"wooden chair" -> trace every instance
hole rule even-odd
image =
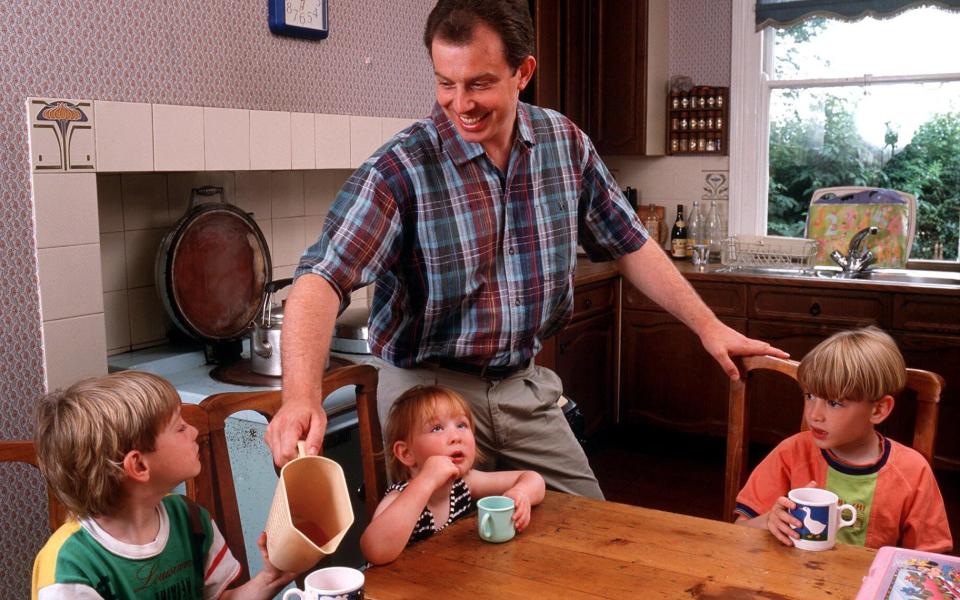
[[[281,391],[274,391],[228,392],[208,397],[190,411],[197,421],[188,421],[195,426],[205,423],[207,434],[201,443],[201,461],[203,469],[193,485],[188,482],[188,496],[194,493],[196,500],[211,512],[233,554],[242,565],[242,573],[236,584],[249,580],[243,533],[225,433],[226,419],[237,412],[251,410],[263,415],[269,422],[281,406]],[[350,385],[355,386],[364,476],[365,501],[368,512],[371,516],[386,488],[386,482],[382,435],[379,427],[376,404],[377,369],[368,365],[352,365],[328,372],[323,381],[324,399],[335,390]],[[259,528],[263,524],[252,524]]]
[[[730,519],[734,513],[736,497],[745,481],[749,441],[749,419],[750,407],[746,391],[748,378],[755,370],[768,370],[777,372],[796,380],[799,362],[767,356],[742,357],[741,380],[731,382],[729,396],[724,504],[724,519]],[[929,371],[908,368],[906,389],[916,392],[916,413],[913,432],[912,447],[919,452],[932,464],[934,452],[940,397],[944,382],[942,376]],[[801,430],[807,429],[805,421],[801,417]]]
[[[0,440],[0,463],[6,462],[27,464],[39,470],[35,448],[32,440]],[[67,511],[48,487],[47,491],[48,501],[48,525],[52,534],[67,518]]]

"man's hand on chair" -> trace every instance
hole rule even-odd
[[[731,358],[737,356],[769,355],[780,358],[789,358],[789,354],[763,341],[749,338],[725,325],[717,319],[705,326],[700,335],[702,345],[713,358],[717,361],[728,376],[733,380],[739,379],[739,370]]]

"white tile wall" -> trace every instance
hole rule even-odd
[[[303,173],[299,171],[276,171],[270,173],[271,203],[271,218],[276,219],[291,217],[302,217],[304,213],[304,196]]]
[[[33,192],[36,215],[37,248],[96,243],[98,226],[96,174],[91,173],[36,173],[33,178]]]
[[[127,286],[124,232],[116,232],[104,233],[100,235],[101,260],[101,266],[103,285],[103,292],[126,290]]]
[[[122,289],[117,291],[105,292],[103,296],[105,324],[106,344],[108,354],[113,353],[129,351],[131,346],[129,313],[128,306],[128,290]]]
[[[154,267],[156,255],[161,242],[168,229],[127,230],[125,234],[125,255],[127,286],[131,288],[154,285]]]
[[[40,283],[41,314],[44,321],[80,316],[103,312],[102,297],[102,285],[100,271],[100,244],[90,244],[38,249],[38,268]]]
[[[250,111],[243,109],[211,108],[203,108],[204,161],[206,170],[250,170]]]
[[[131,342],[134,349],[155,345],[167,341],[168,329],[172,326],[154,286],[128,289],[128,294],[130,310],[130,330]]]
[[[351,140],[351,117],[344,115],[315,114],[316,140],[316,169],[337,169],[350,168],[352,163],[350,146]]]
[[[292,168],[300,170],[317,168],[316,163],[316,130],[314,113],[291,113],[291,152]]]
[[[98,174],[96,178],[97,195],[96,200],[97,204],[99,228],[100,233],[123,231],[122,192],[120,175]]]
[[[250,114],[250,169],[292,169],[292,143],[291,116],[290,112],[252,110]]]
[[[167,179],[164,175],[157,173],[132,173],[121,175],[121,189],[124,220],[124,229],[131,230],[167,227],[171,222],[168,210],[167,193]]]
[[[104,375],[107,370],[104,314],[100,313],[84,316],[43,322],[43,337],[46,381],[48,391],[65,387],[83,378]]]
[[[296,218],[280,219],[273,219],[272,226],[273,245],[272,250],[272,262],[275,267],[294,265],[298,264],[300,258],[306,246],[304,230],[304,218],[301,216]]]
[[[266,171],[252,171],[248,172],[239,172],[235,173],[236,187],[236,193],[234,203],[248,213],[252,213],[257,220],[271,218],[271,174]]]
[[[153,144],[152,105],[143,103],[96,101],[94,105],[97,120],[95,133],[98,171],[151,171],[154,167]]]
[[[152,108],[153,120],[154,171],[195,171],[204,170],[204,142],[203,109],[199,107],[154,104]]]
[[[376,117],[350,116],[350,166],[355,168],[359,166],[382,144],[382,119]]]

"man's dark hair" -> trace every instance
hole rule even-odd
[[[471,41],[475,27],[482,23],[489,27],[499,35],[504,45],[507,62],[515,71],[528,56],[533,54],[534,42],[534,31],[527,0],[439,0],[429,15],[424,32],[424,42],[429,53],[432,49],[432,42],[436,38],[455,44],[466,44]]]

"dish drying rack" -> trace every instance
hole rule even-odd
[[[762,236],[738,234],[721,241],[721,263],[726,266],[741,268],[762,268],[784,270],[804,270],[813,269],[818,248],[818,242],[812,239],[771,236]]]

